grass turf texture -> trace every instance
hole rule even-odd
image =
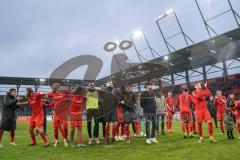
[[[166,159],[174,159],[178,160],[183,159],[187,160],[188,159],[216,160],[220,159],[223,160],[232,159],[236,160],[239,159],[240,147],[240,139],[237,139],[237,134],[234,130],[235,140],[228,140],[226,134],[220,136],[218,128],[214,130],[214,134],[219,143],[215,144],[210,144],[208,138],[209,137],[204,137],[204,143],[199,144],[197,135],[193,138],[183,139],[179,121],[175,121],[173,125],[174,133],[161,136],[156,136],[160,143],[149,145],[145,144],[145,138],[131,138],[131,144],[127,144],[124,142],[119,142],[112,145],[107,145],[103,142],[99,145],[94,144],[83,148],[64,147],[62,143],[62,139],[60,138],[60,142],[59,146],[55,148],[52,144],[47,148],[41,148],[42,142],[39,135],[37,138],[38,145],[30,147],[26,145],[31,143],[28,131],[28,122],[19,122],[16,134],[16,140],[17,146],[10,146],[9,141],[10,137],[9,132],[4,132],[2,143],[4,147],[0,149],[0,160],[11,159],[15,160],[20,159],[28,160],[32,159],[37,160],[70,160],[91,159],[95,160],[104,159],[112,159],[116,160],[121,159],[143,160]],[[53,134],[53,126],[52,122],[48,122],[48,138],[50,143],[52,143],[54,139]],[[87,144],[87,138],[86,125],[84,125],[83,130],[84,143]],[[205,124],[203,127],[204,136],[207,136],[207,129]],[[102,135],[102,131],[100,128],[100,135]],[[75,140],[77,138],[75,132]],[[59,132],[59,137],[61,136]]]

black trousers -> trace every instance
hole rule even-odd
[[[89,138],[92,138],[92,119],[94,119],[94,129],[93,134],[94,138],[98,138],[99,136],[99,109],[88,109],[86,113],[87,113],[87,129]]]
[[[214,119],[215,127],[218,128],[217,118],[217,114],[211,114],[211,117]]]

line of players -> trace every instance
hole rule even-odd
[[[37,144],[34,131],[35,128],[41,136],[44,142],[44,147],[48,147],[49,143],[42,129],[44,113],[42,107],[44,105],[48,107],[54,106],[54,136],[55,140],[54,144],[55,148],[59,144],[58,137],[58,129],[64,140],[64,146],[68,146],[68,118],[71,122],[71,145],[74,145],[74,136],[75,128],[78,128],[78,147],[84,147],[82,139],[82,110],[86,105],[88,137],[89,136],[88,144],[92,144],[94,139],[96,144],[100,144],[99,137],[99,122],[103,122],[104,135],[106,143],[111,143],[119,139],[119,130],[121,127],[121,136],[126,135],[126,142],[130,144],[130,133],[129,126],[132,122],[136,134],[139,134],[139,120],[135,110],[137,106],[141,106],[145,120],[146,144],[158,143],[156,136],[156,129],[159,130],[158,122],[160,118],[164,121],[165,111],[167,120],[166,124],[168,132],[172,132],[172,122],[175,110],[180,110],[180,117],[182,125],[182,129],[185,139],[188,133],[192,138],[195,128],[194,118],[196,118],[199,137],[199,142],[203,142],[202,125],[204,121],[208,123],[208,130],[210,142],[217,142],[213,137],[213,130],[212,119],[207,107],[207,99],[211,94],[205,82],[203,89],[201,83],[196,83],[194,92],[190,95],[187,90],[183,90],[183,93],[179,95],[176,107],[174,105],[172,96],[170,92],[163,102],[161,90],[157,90],[157,94],[152,90],[151,83],[147,83],[145,87],[147,91],[144,91],[140,94],[134,94],[129,86],[114,90],[111,81],[101,90],[96,90],[93,83],[90,83],[87,92],[82,88],[78,88],[72,93],[65,90],[61,92],[59,83],[55,83],[52,88],[52,92],[45,94],[34,92],[31,88],[27,88],[26,93],[28,100],[22,103],[22,98],[16,97],[16,93],[13,93],[10,103],[4,96],[3,107],[3,115],[1,120],[0,133],[0,145],[4,129],[11,132],[11,144],[15,145],[15,132],[16,121],[11,123],[4,112],[8,112],[6,108],[12,107],[14,109],[23,104],[29,104],[32,108],[32,114],[30,121],[29,131],[32,141],[30,147]],[[222,96],[220,91],[217,91],[217,95],[213,101],[217,106],[217,118],[220,123],[221,131],[224,132],[223,125],[224,115],[228,115],[235,114],[237,122],[237,128],[240,135],[240,101],[235,101],[233,95],[231,95],[229,104],[226,108],[226,98]],[[53,102],[47,103],[43,102],[43,98],[51,98]],[[192,103],[195,107],[195,116],[192,114],[190,104]],[[92,120],[94,118],[94,133],[92,139]],[[229,137],[233,137],[231,130],[227,132]],[[229,118],[224,121],[227,127]],[[152,132],[149,131],[152,122]],[[162,134],[164,134],[164,129],[162,124]],[[110,128],[112,122],[112,129],[110,135]],[[67,107],[70,100],[70,108]],[[161,107],[165,103],[166,107]],[[17,91],[13,89],[11,92]]]

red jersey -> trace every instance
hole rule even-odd
[[[81,96],[75,95],[71,95],[70,97],[71,103],[69,108],[70,114],[70,120],[73,121],[80,121],[82,120],[82,116],[83,104],[84,104],[86,100],[87,99]]]
[[[173,112],[174,111],[173,98],[168,96],[167,98],[166,96],[166,101],[167,107],[166,105],[167,109],[166,107],[167,112]]]
[[[48,106],[52,106],[53,104],[55,115],[56,116],[62,120],[67,120],[68,109],[67,108],[67,96],[68,94],[58,91],[60,92],[52,92],[47,95],[53,99],[52,103],[48,104]]]
[[[70,96],[71,100],[71,104],[69,108],[70,112],[78,113],[82,112],[83,105],[85,101],[85,98],[81,96],[73,95]]]
[[[181,106],[180,107],[180,113],[186,112],[190,112],[190,103],[193,102],[193,98],[192,95],[191,95],[187,93],[183,93],[179,95],[177,105]]]
[[[193,92],[194,101],[195,105],[195,110],[207,110],[206,99],[206,97],[211,95],[211,93],[208,88],[205,89],[197,90]]]
[[[235,113],[240,115],[240,100],[238,101],[236,101],[235,104],[236,106]]]
[[[38,115],[39,114],[43,114],[43,110],[42,106],[43,108],[42,98],[42,94],[38,93],[33,93],[33,95],[29,97],[28,102],[32,108],[32,116]]]
[[[51,104],[52,105],[54,106],[54,109],[56,109],[56,107],[62,106],[66,106],[67,96],[67,95],[61,92],[52,92],[47,95],[53,99],[53,100]]]
[[[217,97],[214,99],[214,103],[215,103],[217,108],[217,112],[219,112],[223,113],[226,106],[226,97],[224,96],[219,96],[221,97]]]

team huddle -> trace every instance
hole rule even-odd
[[[52,91],[48,93],[44,93],[34,92],[32,88],[26,88],[26,98],[17,96],[16,89],[11,89],[3,99],[3,107],[0,128],[0,148],[4,146],[1,143],[3,131],[10,131],[11,139],[11,145],[16,145],[15,141],[16,119],[16,109],[23,105],[27,105],[31,106],[32,112],[29,125],[29,132],[31,139],[29,146],[37,145],[36,136],[36,132],[40,135],[44,143],[43,147],[48,147],[49,143],[46,133],[42,128],[44,121],[44,116],[43,106],[48,107],[52,107],[54,111],[53,123],[54,129],[54,147],[59,146],[59,130],[63,140],[64,146],[70,146],[85,147],[82,136],[83,112],[86,112],[88,139],[88,145],[95,143],[100,144],[99,134],[100,122],[102,125],[103,131],[102,131],[105,143],[109,144],[124,140],[130,145],[131,134],[130,127],[131,125],[134,135],[139,137],[146,136],[146,144],[157,143],[156,134],[165,134],[165,118],[166,120],[167,133],[173,133],[172,124],[174,115],[178,110],[180,113],[180,119],[184,138],[191,137],[198,133],[199,137],[199,143],[203,142],[203,136],[202,125],[205,121],[208,126],[209,141],[212,143],[217,143],[213,136],[213,127],[212,118],[214,118],[215,125],[217,128],[217,121],[219,121],[221,133],[223,134],[225,129],[229,139],[234,139],[233,132],[235,122],[240,137],[240,101],[235,100],[234,95],[230,94],[228,100],[222,94],[220,90],[216,91],[216,96],[213,97],[206,83],[203,85],[199,82],[195,84],[195,89],[191,95],[186,87],[175,101],[171,92],[168,92],[166,99],[161,89],[153,90],[151,83],[145,83],[145,91],[139,92],[133,92],[131,86],[124,86],[120,88],[114,88],[112,82],[108,82],[103,88],[97,90],[92,81],[87,88],[79,87],[72,91],[66,90],[61,90],[60,83],[54,83],[52,87]],[[74,140],[74,133],[77,128],[78,137],[77,146]],[[216,115],[211,111],[216,109]],[[144,130],[142,124],[144,122],[145,129]],[[91,126],[94,121],[94,127]],[[159,123],[161,123],[161,130],[159,124]]]

